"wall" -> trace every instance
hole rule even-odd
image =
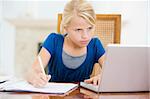
[[[0,74],[4,74],[5,76],[5,74],[14,75],[14,59],[15,43],[15,31],[14,27],[8,24],[7,22],[3,21],[1,23],[2,25],[0,31],[2,33],[0,38],[1,40],[0,47],[1,45],[0,55],[1,59],[0,57],[1,62],[0,67]]]
[[[0,75],[14,75],[14,58],[15,42],[15,28],[7,22],[3,20],[2,11],[3,11],[2,8],[2,3],[0,6]]]
[[[2,45],[1,36],[0,37],[0,69],[2,65],[2,56],[1,53],[2,55],[1,47],[2,49]],[[1,31],[2,25],[2,3],[0,3],[0,29]],[[0,35],[2,34],[0,31]]]
[[[39,42],[43,42],[44,38],[49,34],[50,29],[48,28],[39,28],[33,27],[35,28],[27,27],[17,27],[16,30],[16,45],[15,56],[15,60],[16,76],[23,76],[28,69],[30,69],[31,66],[34,60],[37,55],[38,49],[38,44]]]

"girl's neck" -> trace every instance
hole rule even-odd
[[[87,48],[88,47],[80,47],[73,43],[69,38],[69,37],[66,36],[64,39],[64,41],[63,50],[70,55],[75,56],[80,56],[86,54]]]

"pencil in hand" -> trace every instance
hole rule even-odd
[[[42,72],[42,73],[46,75],[45,73],[43,64],[40,56],[38,54],[38,61],[39,61]]]
[[[45,71],[44,70],[44,66],[42,62],[41,58],[38,54],[38,60],[40,64],[41,69],[43,74],[47,76],[48,80],[50,80],[51,76],[52,75],[46,75]]]

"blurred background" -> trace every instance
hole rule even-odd
[[[38,52],[39,45],[45,38],[49,33],[53,32],[57,32],[57,17],[58,13],[62,13],[63,11],[64,6],[68,0],[0,0],[0,75],[13,75],[20,76],[25,73],[27,68],[30,68],[34,60],[34,59]],[[96,14],[121,14],[121,44],[147,45],[149,44],[150,46],[150,30],[148,27],[150,22],[148,18],[149,16],[150,18],[150,5],[149,0],[88,0],[93,6],[95,10]]]

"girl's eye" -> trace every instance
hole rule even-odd
[[[77,29],[74,31],[78,32],[82,30],[83,29]]]
[[[90,27],[88,29],[90,30],[94,27]]]

